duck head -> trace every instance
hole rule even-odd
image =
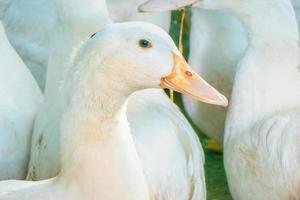
[[[168,34],[160,28],[152,24],[140,22],[130,22],[126,23],[120,23],[107,25],[99,32],[92,35],[79,51],[76,62],[80,64],[77,70],[84,70],[90,87],[100,88],[104,83],[113,90],[117,90],[119,94],[126,91],[126,95],[136,91],[148,88],[168,88],[193,97],[201,101],[212,104],[227,106],[227,99],[192,70],[187,63]]]

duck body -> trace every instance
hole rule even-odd
[[[38,107],[42,100],[42,94],[30,72],[14,50],[10,44],[6,36],[5,31],[0,21],[0,55],[1,53],[0,66],[1,71],[0,86],[0,135],[0,180],[9,179],[22,179],[26,176],[30,145],[30,140],[34,118]]]
[[[194,7],[192,11],[192,23],[190,37],[190,50],[189,63],[196,72],[202,74],[205,79],[229,98],[230,98],[237,64],[244,53],[247,45],[247,38],[245,30],[239,20],[235,17],[225,12],[217,10],[205,10]],[[227,109],[222,107],[216,107],[196,101],[188,96],[184,96],[183,99],[185,109],[192,120],[199,129],[207,135],[215,140],[220,144],[223,144],[225,118]]]
[[[296,101],[290,104],[285,104],[283,99],[279,104],[283,104],[284,109],[263,108],[267,103],[273,101],[275,104],[273,98],[266,98],[260,99],[254,97],[253,101],[262,102],[255,106],[247,109],[240,107],[245,113],[239,115],[244,118],[237,119],[238,107],[230,108],[235,110],[228,114],[226,133],[224,157],[226,173],[229,181],[230,189],[234,199],[253,199],[253,196],[258,199],[297,199],[300,197],[298,192],[299,190],[298,184],[300,177],[297,169],[299,165],[298,157],[300,152],[298,148],[299,134],[298,136],[299,125],[298,102]],[[248,77],[244,82],[254,88],[259,88],[258,92],[248,91],[251,95],[257,92],[261,97],[267,90],[270,94],[270,88],[257,85],[252,83],[266,78],[253,73],[246,72]],[[283,69],[281,72],[276,74],[280,81],[283,73],[286,79],[296,76],[289,74],[285,74]],[[254,117],[256,113],[260,113],[259,109],[270,112],[266,115],[262,117]],[[258,84],[265,84],[270,87],[273,82],[263,80]],[[252,119],[247,118],[251,123],[245,123],[244,115],[249,115]],[[290,86],[288,84],[279,90],[285,89],[289,91]],[[241,98],[246,98],[249,96],[240,92]],[[246,124],[249,126],[241,129]],[[293,73],[298,74],[297,69]],[[274,62],[272,67],[277,66]],[[232,104],[236,102],[233,98]],[[274,99],[277,94],[273,94]],[[233,113],[236,114],[233,119]]]
[[[155,194],[154,199],[205,199],[206,193],[206,189],[203,165],[204,161],[204,154],[200,143],[196,134],[180,110],[175,104],[171,103],[168,97],[163,90],[157,89],[149,89],[135,93],[130,97],[127,112],[129,122],[139,157],[143,166],[151,193]],[[195,186],[193,193],[190,189]]]

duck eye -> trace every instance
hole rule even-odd
[[[139,39],[139,46],[143,48],[151,48],[152,46],[151,42],[149,42],[149,41],[145,39],[141,39],[140,41]]]
[[[92,38],[97,34],[95,33],[91,35],[90,38]]]

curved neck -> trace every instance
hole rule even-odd
[[[132,91],[115,83],[107,75],[97,79],[97,89],[93,88],[94,83],[91,83],[91,77],[85,77],[83,79],[73,80],[78,83],[76,87],[70,88],[72,95],[67,101],[63,119],[61,140],[62,146],[62,170],[59,179],[62,184],[70,189],[79,188],[85,199],[93,199],[100,197],[104,199],[112,199],[141,200],[148,199],[148,191],[144,175],[142,169],[129,128],[126,116],[126,110],[127,100]]]
[[[275,7],[266,9],[258,9],[250,15],[238,15],[248,31],[249,44],[246,53],[240,62],[236,74],[231,101],[226,123],[225,140],[229,137],[236,135],[252,128],[259,122],[275,114],[299,107],[300,103],[300,91],[296,88],[300,88],[299,63],[298,29],[292,6],[286,1],[287,5],[283,6],[274,4]]]

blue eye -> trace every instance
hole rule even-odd
[[[139,46],[143,48],[151,48],[152,46],[151,42],[149,42],[149,41],[145,39],[141,39],[140,41],[139,39]]]

